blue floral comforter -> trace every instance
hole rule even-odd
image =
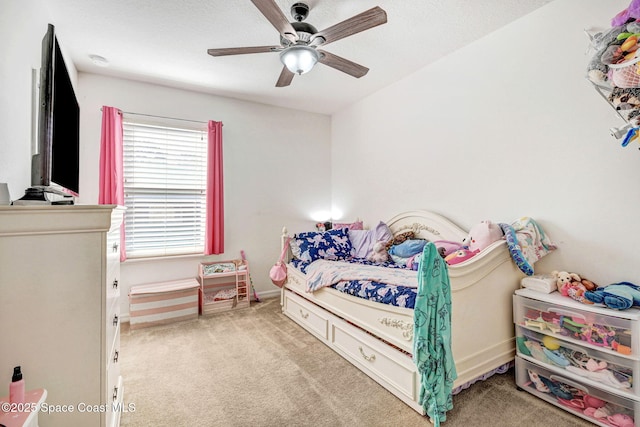
[[[351,280],[349,281],[342,281],[330,287],[347,294],[380,303],[413,309],[418,289],[410,287],[391,285],[374,281],[366,280]],[[405,268],[392,262],[381,264],[376,264],[361,258],[353,258],[347,262],[368,265],[382,265],[389,268]],[[304,273],[307,273],[307,268],[311,263],[295,259],[290,262],[293,266]]]

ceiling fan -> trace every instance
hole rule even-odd
[[[208,54],[215,56],[220,56],[272,52],[280,52],[280,59],[284,66],[275,87],[284,87],[290,85],[295,74],[303,74],[311,70],[317,62],[328,66],[357,78],[364,76],[370,69],[351,61],[317,48],[351,35],[364,31],[387,22],[387,16],[385,11],[379,7],[372,8],[323,30],[319,31],[312,25],[302,21],[308,16],[309,8],[306,3],[295,3],[291,8],[291,13],[295,21],[290,23],[285,15],[273,0],[250,0],[280,34],[280,46],[264,46],[229,48],[208,49]]]

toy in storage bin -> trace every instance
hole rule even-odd
[[[201,314],[207,314],[232,310],[242,308],[246,308],[250,306],[249,288],[249,264],[247,260],[236,259],[223,261],[204,262],[199,265],[198,279],[200,283],[200,310]]]

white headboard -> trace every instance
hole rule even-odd
[[[388,221],[387,224],[394,235],[409,231],[413,231],[417,237],[426,239],[430,241],[443,240],[447,240],[461,242],[469,234],[446,218],[433,212],[424,210],[416,210],[402,213],[395,216]]]

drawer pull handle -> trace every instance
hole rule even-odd
[[[112,251],[115,252],[119,251],[118,250],[118,246],[119,247],[118,243],[114,243],[112,247]]]
[[[113,282],[113,285],[112,285],[114,289],[117,289],[118,287],[118,281],[116,278]]]
[[[114,315],[113,321],[113,325],[114,327],[117,326],[118,322],[118,316],[116,315]]]
[[[113,362],[116,363],[118,362],[119,354],[120,353],[116,350],[114,353]]]
[[[303,309],[299,309],[301,317],[304,319],[307,319],[309,315],[309,313],[305,313],[301,310]]]
[[[118,387],[116,386],[114,387],[113,396],[113,401],[116,401],[118,396]]]
[[[372,356],[367,356],[364,352],[363,348],[360,345],[359,348],[360,353],[365,360],[371,362],[375,361],[376,357],[375,358],[375,354],[370,355]]]

